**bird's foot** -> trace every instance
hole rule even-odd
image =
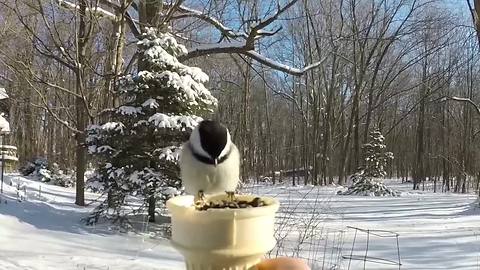
[[[198,191],[197,195],[194,200],[195,208],[198,209],[202,209],[206,204],[205,198],[205,194],[204,194],[203,190],[199,190],[201,191]]]
[[[198,197],[201,201],[205,201],[205,195],[203,190],[199,190],[198,193]]]
[[[235,200],[235,192],[233,191],[226,191],[227,197],[227,201],[230,202],[234,202]]]

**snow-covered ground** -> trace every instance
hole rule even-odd
[[[277,219],[279,240],[277,248],[269,255],[286,255],[306,258],[315,269],[367,269],[398,269],[398,266],[345,259],[350,255],[366,256],[367,233],[357,232],[354,245],[355,230],[346,226],[350,226],[370,230],[385,230],[398,233],[402,269],[480,269],[480,211],[471,207],[477,196],[424,192],[410,192],[410,184],[399,184],[389,180],[389,186],[404,191],[402,197],[363,197],[334,195],[339,188],[333,187],[311,187],[249,186],[246,191],[278,197],[283,205]],[[74,189],[51,186],[17,176],[8,176],[0,204],[0,269],[36,269],[40,270],[57,269],[100,269],[104,270],[143,269],[184,269],[182,257],[170,247],[168,242],[155,235],[155,226],[148,224],[145,233],[119,233],[105,226],[89,227],[82,225],[80,220],[92,207],[81,208],[74,205]],[[398,262],[396,238],[384,238],[370,234],[367,256]],[[87,193],[88,203],[96,199],[99,195]],[[24,195],[24,185],[28,195],[20,203],[17,198]],[[17,186],[20,190],[17,196]]]
[[[403,192],[401,197],[371,197],[334,195],[339,188],[331,187],[272,187],[267,190],[263,187],[251,186],[250,191],[278,197],[282,201],[287,222],[280,219],[279,223],[291,223],[290,229],[284,233],[284,247],[279,251],[281,255],[305,257],[317,269],[369,269],[400,269],[392,263],[398,262],[398,253],[400,253],[401,269],[480,269],[480,210],[472,206],[477,197],[472,195],[445,193],[434,193],[430,191],[411,191],[411,183],[402,184],[394,180],[384,181],[389,187]],[[367,230],[384,230],[388,232],[378,232],[383,236],[391,236],[393,232],[399,234],[398,245],[395,237],[377,237],[374,231],[368,237],[366,232],[358,231],[350,227]],[[381,259],[376,263],[370,261],[364,262],[363,256]],[[352,255],[361,260],[349,260],[348,255]],[[307,238],[299,242],[299,238]],[[387,260],[393,262],[388,265]]]
[[[92,207],[82,208],[74,205],[75,190],[48,185],[30,180],[17,176],[8,176],[5,181],[4,192],[0,206],[0,270],[74,270],[93,270],[180,269],[184,268],[181,255],[176,252],[169,246],[168,241],[156,238],[152,239],[151,234],[126,234],[116,233],[105,226],[101,227],[92,227],[84,226],[80,220]],[[20,203],[17,199],[17,184],[21,185],[19,196],[24,196],[24,186],[26,186],[27,198]],[[89,203],[99,195],[86,193]],[[154,230],[150,223],[149,229]],[[13,187],[8,184],[13,181]]]

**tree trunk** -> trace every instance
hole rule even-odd
[[[419,106],[417,128],[416,135],[417,145],[415,161],[415,175],[413,181],[413,190],[419,190],[419,183],[425,180],[424,152],[425,150],[424,134],[425,128],[425,116],[427,93],[427,73],[428,63],[426,58],[423,63],[422,72],[422,83],[419,89]],[[427,51],[426,47],[424,51]]]
[[[418,118],[417,129],[417,148],[415,161],[416,166],[413,187],[414,191],[419,189],[419,183],[425,180],[424,177],[424,114],[425,106],[424,95],[419,96],[422,100],[420,106]]]
[[[355,101],[358,99],[358,92],[354,92],[354,103],[352,107],[351,114],[349,118],[348,130],[346,136],[345,141],[342,152],[342,156],[340,162],[340,168],[339,177],[342,178],[347,177],[348,173],[351,173],[345,171],[347,165],[350,161],[348,153],[348,149],[349,149],[352,131],[354,123],[354,117],[356,109]],[[355,170],[357,169],[356,167]]]
[[[156,204],[155,191],[152,191],[148,199],[148,210],[149,222],[155,222],[155,212]]]
[[[295,186],[296,184],[296,147],[295,145],[296,141],[295,126],[295,106],[294,104],[296,96],[295,93],[295,81],[294,79],[294,84],[292,92],[291,116],[291,145],[291,164],[293,172],[292,173],[292,185]]]
[[[75,204],[81,206],[85,206],[84,189],[84,177],[86,169],[86,156],[87,152],[85,146],[85,130],[87,126],[87,117],[86,115],[84,98],[86,94],[84,85],[85,79],[84,72],[85,66],[85,58],[88,39],[87,34],[86,13],[87,5],[85,0],[81,0],[79,3],[79,19],[77,47],[78,58],[77,59],[77,66],[75,71],[76,79],[76,92],[79,96],[75,98],[76,112],[76,129],[79,131],[76,135],[76,139],[77,143],[76,148],[76,199]]]
[[[84,187],[84,177],[86,169],[86,149],[84,145],[85,139],[85,134],[77,134],[76,158],[76,197],[75,204],[81,206],[85,206]],[[79,118],[77,114],[77,119]]]

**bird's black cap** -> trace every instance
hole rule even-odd
[[[213,120],[203,120],[199,125],[199,132],[201,145],[204,150],[214,159],[218,158],[225,147],[226,147],[228,134],[227,128],[222,125],[218,122]]]

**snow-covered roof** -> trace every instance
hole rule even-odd
[[[10,132],[10,125],[8,121],[2,116],[0,114],[0,133],[6,133]]]
[[[0,87],[0,101],[1,99],[5,99],[9,98],[8,94],[6,92],[5,88]]]

